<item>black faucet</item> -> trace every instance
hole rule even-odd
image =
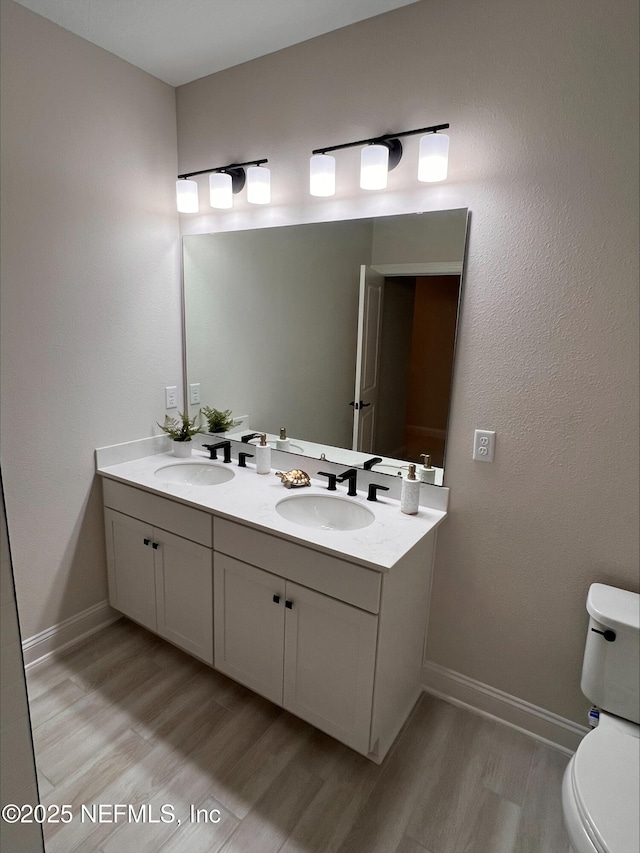
[[[249,443],[253,438],[257,438],[262,434],[260,433],[255,432],[247,434],[241,436],[241,442],[244,443]]]
[[[317,476],[326,476],[328,479],[328,490],[332,491],[336,491],[336,487],[337,475],[333,473],[323,472],[319,471]]]
[[[246,468],[246,458],[253,458],[253,454],[245,452],[238,452],[238,467]]]
[[[368,494],[367,501],[377,501],[377,491],[382,491],[380,490],[388,491],[390,488],[379,484],[371,483],[368,488]]]
[[[363,463],[363,468],[366,470],[371,470],[375,464],[382,462],[382,457],[375,456],[367,460]]]
[[[204,448],[210,451],[210,459],[217,459],[217,450],[221,448],[224,452],[223,463],[231,463],[231,442],[227,440],[214,444],[209,444],[203,445]]]
[[[336,478],[337,482],[341,483],[348,479],[349,485],[347,493],[348,496],[356,496],[357,494],[356,488],[358,471],[354,468],[350,468],[341,475]]]

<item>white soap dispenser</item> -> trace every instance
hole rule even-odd
[[[419,454],[424,460],[423,466],[418,467],[418,474],[420,481],[429,484],[434,484],[435,482],[436,469],[431,466],[431,456],[428,454]]]
[[[286,451],[290,450],[290,440],[287,436],[285,427],[281,427],[279,437],[276,441],[276,450]]]
[[[256,472],[259,474],[269,474],[271,469],[271,447],[267,443],[266,438],[266,434],[260,434],[260,443],[255,447],[256,467]]]
[[[419,506],[420,486],[420,482],[416,477],[416,467],[413,463],[408,466],[408,475],[402,479],[401,498],[401,503],[400,508],[403,513],[408,514],[417,514]]]

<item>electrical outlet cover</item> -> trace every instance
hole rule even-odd
[[[493,462],[495,450],[495,431],[476,429],[474,433],[473,452],[473,460],[485,462]]]
[[[177,386],[166,386],[165,389],[165,407],[168,409],[177,408]]]

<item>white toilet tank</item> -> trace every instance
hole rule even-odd
[[[640,725],[640,595],[596,582],[590,588],[587,600],[587,609],[590,617],[585,648],[581,685],[583,693],[598,708]]]

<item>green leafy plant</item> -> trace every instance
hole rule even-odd
[[[173,418],[166,414],[164,424],[157,424],[164,432],[168,434],[173,441],[184,442],[191,441],[193,435],[203,432],[202,427],[199,421],[199,412],[194,418],[190,418],[187,412],[183,413],[178,413],[178,418]]]
[[[212,433],[223,432],[227,430],[233,426],[233,420],[232,411],[228,409],[223,411],[210,407],[203,407],[201,411],[208,423],[208,431]]]

